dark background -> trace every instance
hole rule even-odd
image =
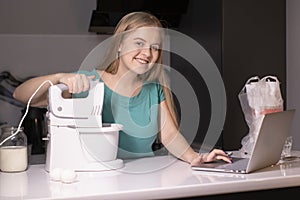
[[[251,77],[256,75],[260,77],[271,75],[277,76],[281,83],[280,85],[283,99],[286,100],[286,63],[285,44],[286,46],[285,4],[285,0],[222,0],[210,0],[204,1],[190,0],[187,13],[182,15],[182,19],[178,30],[190,36],[200,43],[208,52],[215,62],[219,69],[223,79],[226,91],[227,99],[227,111],[224,129],[217,145],[227,150],[233,150],[241,147],[241,140],[248,132],[248,128],[238,99],[238,95],[247,80]],[[194,74],[192,66],[181,58],[172,55],[171,66],[182,72],[192,84],[197,94],[201,94],[198,99],[200,106],[201,115],[207,115],[207,118],[202,117],[199,123],[199,128],[194,143],[201,143],[207,130],[210,114],[210,100],[206,86],[201,77]]]
[[[200,0],[178,1],[161,1],[153,0],[150,5],[147,2],[130,0],[124,5],[107,6],[108,1],[104,0],[98,0],[97,8],[99,12],[108,12],[110,17],[106,24],[102,24],[103,27],[108,26],[112,27],[124,13],[139,10],[150,11],[163,20],[168,27],[179,31],[191,37],[204,47],[216,64],[220,72],[224,82],[227,98],[227,109],[226,118],[223,131],[216,146],[228,150],[234,150],[241,147],[241,140],[248,132],[248,128],[238,99],[238,95],[245,83],[250,77],[257,76],[262,77],[268,75],[277,76],[281,83],[282,98],[286,100],[286,57],[285,53],[286,27],[286,9],[285,0]],[[193,142],[194,148],[199,148],[205,136],[208,126],[210,122],[211,110],[210,98],[207,87],[200,74],[195,71],[194,67],[183,58],[171,52],[170,57],[170,67],[182,74],[192,87],[196,94],[199,105],[190,105],[193,106],[199,106],[201,119],[200,118],[197,134]],[[176,82],[176,78],[172,77],[172,70],[170,70],[171,82]],[[188,130],[184,130],[182,134],[186,135],[190,134]],[[183,105],[177,104],[179,112]],[[195,115],[183,116],[189,118]]]

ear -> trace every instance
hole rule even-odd
[[[121,52],[122,46],[122,42],[119,46],[118,51],[119,52]]]

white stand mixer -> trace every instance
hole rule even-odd
[[[122,130],[122,125],[118,124],[102,124],[102,110],[104,94],[104,84],[100,82],[96,82],[92,81],[86,98],[77,98],[67,99],[62,97],[62,91],[69,89],[63,84],[54,85],[49,88],[48,101],[48,110],[47,115],[48,129],[46,159],[45,169],[49,172],[56,168],[61,168],[70,169],[76,171],[97,171],[112,170],[124,167],[123,160],[117,158],[119,130]]]

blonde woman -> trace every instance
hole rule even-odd
[[[54,84],[62,83],[68,86],[68,90],[66,96],[79,96],[89,89],[89,84],[91,79],[104,82],[105,86],[104,103],[102,115],[104,123],[116,123],[124,125],[124,129],[120,131],[118,157],[121,158],[135,158],[155,155],[151,147],[157,136],[170,153],[180,159],[193,165],[203,162],[207,162],[219,159],[229,162],[232,162],[223,150],[215,149],[208,153],[200,154],[194,151],[179,131],[175,110],[166,79],[162,63],[162,50],[163,37],[162,26],[160,22],[156,17],[149,13],[143,12],[134,12],[126,15],[121,19],[115,29],[114,38],[114,45],[110,50],[106,60],[104,60],[102,65],[90,71],[81,70],[76,73],[59,73],[43,76],[33,78],[25,82],[15,89],[14,98],[20,101],[26,103],[38,86],[46,80],[50,80]],[[47,105],[47,91],[49,86],[44,85],[32,100],[31,106],[43,107]]]

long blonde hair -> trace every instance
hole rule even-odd
[[[149,71],[142,75],[138,77],[145,81],[157,81],[161,84],[166,100],[172,119],[178,129],[178,120],[177,114],[169,85],[166,76],[162,63],[162,51],[160,48],[158,58],[155,64]],[[118,23],[116,27],[114,32],[114,36],[119,35],[127,31],[131,31],[135,30],[139,28],[147,27],[151,27],[164,28],[158,18],[151,14],[146,12],[133,12],[124,16]],[[111,60],[104,62],[102,66],[109,66],[105,68],[106,73],[116,74],[119,66],[118,51],[120,43],[121,43],[122,37],[115,37],[112,47],[108,53],[112,55],[116,55],[116,59],[111,62]]]

